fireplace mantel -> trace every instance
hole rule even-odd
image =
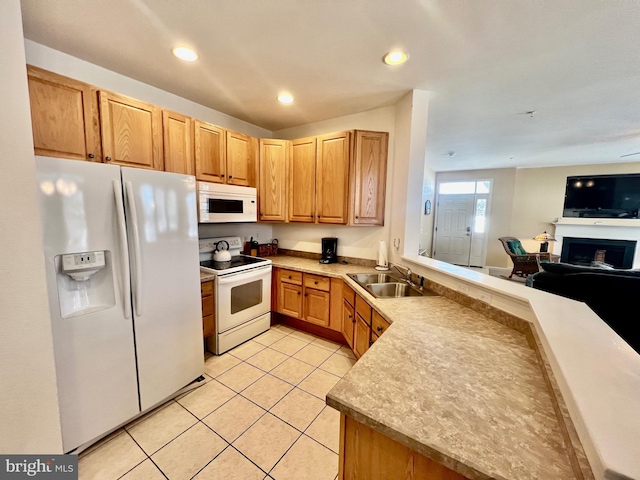
[[[600,239],[623,240],[640,242],[640,219],[608,219],[586,218],[562,218],[552,223],[555,225],[555,234],[556,242],[552,242],[553,250],[554,254],[560,255],[562,251],[563,237],[570,237]],[[636,269],[640,268],[640,248],[636,248],[632,268]]]

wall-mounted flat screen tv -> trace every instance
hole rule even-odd
[[[620,218],[635,219],[639,218],[640,198],[640,174],[621,174],[616,175],[572,176],[567,178],[563,216],[568,217],[601,218]]]

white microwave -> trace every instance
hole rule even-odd
[[[198,192],[199,223],[253,222],[257,222],[257,192],[256,188],[204,182],[197,182]]]

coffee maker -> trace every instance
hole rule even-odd
[[[324,264],[337,263],[337,245],[338,239],[335,237],[326,237],[321,239],[322,249],[322,256],[318,263]]]

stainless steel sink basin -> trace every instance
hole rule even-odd
[[[402,282],[401,278],[385,273],[381,273],[379,274],[349,274],[347,275],[355,280],[363,286],[367,284],[374,284],[391,283]]]
[[[414,287],[405,282],[401,278],[388,274],[348,274],[348,276],[357,282],[371,294],[377,298],[398,298],[416,296],[435,296],[439,295],[430,290]]]
[[[411,296],[422,296],[422,293],[418,290],[413,288],[405,283],[380,283],[376,284],[368,284],[364,287],[378,298],[387,297],[391,297],[393,298]]]

